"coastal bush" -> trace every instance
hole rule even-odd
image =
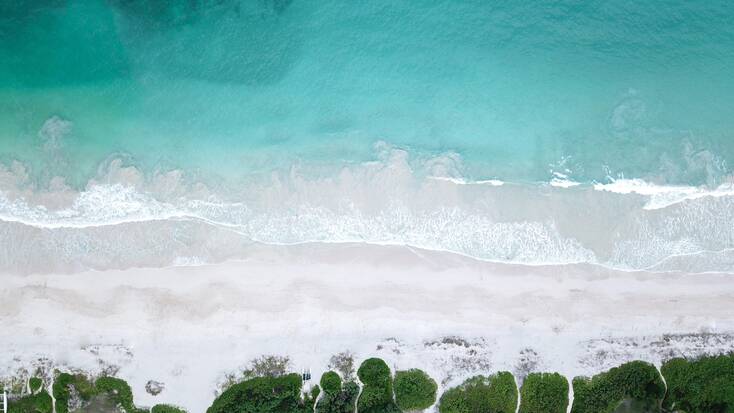
[[[509,372],[500,372],[492,376],[491,375],[490,397],[492,412],[501,413],[513,413],[516,411],[518,400],[518,395],[517,386],[513,375]]]
[[[70,393],[69,386],[73,385],[73,375],[66,373],[60,373],[55,379],[52,388],[53,395],[56,400],[56,407],[57,413],[67,413],[69,409],[68,403],[70,398]]]
[[[41,390],[43,383],[42,379],[37,377],[31,377],[29,380],[29,385],[31,393],[35,393]]]
[[[52,413],[52,399],[48,392],[44,390],[42,390],[37,393],[13,400],[10,400],[8,404],[8,413]]]
[[[339,391],[331,394],[325,391],[318,403],[316,407],[316,413],[353,413],[355,410],[355,406],[359,392],[359,387],[354,381],[348,381],[342,385]]]
[[[330,371],[323,374],[320,381],[320,385],[326,395],[327,394],[334,395],[341,391],[342,385],[341,378],[335,371]]]
[[[393,399],[392,379],[390,370],[386,363],[381,359],[377,358],[371,358],[364,361],[360,366],[357,372],[358,377],[363,384],[363,388],[357,403],[357,410],[361,413],[385,413],[400,412]]]
[[[121,379],[113,377],[101,377],[95,381],[95,387],[98,393],[103,393],[108,395],[112,401],[123,408],[128,413],[148,412],[146,410],[136,408],[133,402],[133,397],[131,389],[127,382]]]
[[[187,413],[186,411],[178,407],[170,405],[164,404],[157,404],[151,408],[150,413]]]
[[[519,413],[566,413],[569,401],[568,396],[569,385],[567,379],[558,373],[531,373],[524,380],[520,393],[521,395]]]
[[[357,374],[361,382],[365,385],[387,386],[391,381],[391,373],[389,368],[383,360],[379,358],[371,358],[364,361],[360,366],[357,372]]]
[[[67,373],[59,373],[56,377],[53,384],[52,390],[56,403],[56,413],[67,413],[69,410],[69,401],[71,396],[69,387],[73,386],[82,401],[88,401],[93,397],[96,392],[94,384],[85,376],[81,374],[74,375]]]
[[[729,355],[723,355],[712,357],[704,357],[690,361],[680,358],[673,359],[663,364],[661,372],[666,381],[668,390],[663,405],[667,410],[685,411],[687,413],[727,413],[734,412],[734,353]]]
[[[294,412],[301,411],[303,405],[301,397],[302,380],[300,375],[294,373],[276,377],[257,377],[233,385],[216,398],[211,406],[207,409],[207,413],[259,413],[282,412]]]
[[[469,379],[460,385],[444,392],[439,401],[439,413],[514,413],[517,406],[518,396],[517,389],[513,375],[508,372],[500,372],[491,376],[476,376]]]
[[[393,384],[395,395],[396,403],[400,409],[404,411],[423,410],[428,408],[436,402],[437,383],[423,371],[418,369],[412,369],[407,371],[397,371],[395,375]]]
[[[611,413],[624,399],[632,399],[642,403],[645,408],[656,410],[665,393],[665,386],[657,370],[652,364],[641,361],[633,361],[611,369],[606,372],[596,375],[591,378],[583,377],[577,377],[573,379],[574,398],[571,413]]]
[[[312,387],[310,392],[304,392],[302,402],[301,400],[299,411],[306,413],[313,413],[319,395],[321,391],[320,387],[317,385]]]

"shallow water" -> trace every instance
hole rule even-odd
[[[296,243],[310,241],[392,243],[453,251],[483,259],[528,263],[592,262],[627,269],[726,271],[734,269],[730,165],[734,157],[734,31],[732,2],[567,2],[399,1],[375,1],[362,4],[308,0],[196,1],[172,4],[141,0],[46,0],[0,4],[0,103],[0,268],[19,269],[38,259],[84,267],[104,267],[104,256],[116,256],[114,267],[214,260],[237,252],[220,253],[222,230],[240,242]],[[119,227],[150,223],[119,240]],[[151,261],[146,256],[166,250],[165,256]]]

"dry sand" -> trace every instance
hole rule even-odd
[[[296,246],[255,246],[244,260],[214,265],[78,273],[70,275],[2,275],[0,318],[4,332],[0,346],[0,374],[13,374],[18,368],[41,364],[63,368],[78,368],[93,372],[111,368],[132,385],[137,404],[175,403],[195,412],[205,411],[226,374],[243,369],[255,357],[265,354],[289,356],[292,369],[310,368],[316,382],[327,366],[331,355],[349,349],[358,361],[371,356],[383,357],[394,369],[423,368],[445,387],[473,374],[509,370],[521,377],[528,371],[558,371],[568,376],[592,374],[631,359],[642,359],[657,363],[672,356],[734,350],[734,280],[731,275],[624,272],[586,265],[528,266],[486,263],[453,254],[399,247],[352,244],[311,244]],[[151,379],[165,383],[165,390],[155,397],[144,392],[145,383]]]

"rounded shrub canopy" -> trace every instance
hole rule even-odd
[[[668,390],[663,405],[668,411],[681,410],[687,413],[734,412],[734,352],[733,354],[708,357],[703,357],[693,360],[688,360],[680,358],[673,359],[663,364],[661,371],[666,380]]]
[[[391,373],[389,368],[383,360],[378,358],[371,358],[364,361],[360,366],[357,372],[359,378],[362,383],[366,385],[383,385],[385,383],[390,381]]]
[[[632,361],[611,369],[607,372],[596,375],[591,378],[577,377],[573,379],[574,398],[571,413],[612,413],[620,403],[626,399],[630,399],[640,402],[647,407],[655,407],[665,394],[665,386],[659,373],[655,366],[649,363],[641,361]]]
[[[257,377],[231,386],[220,395],[207,410],[207,413],[258,413],[293,412],[298,411],[301,404],[301,391],[302,383],[300,374],[289,374],[281,377]]]
[[[133,396],[132,391],[128,383],[124,380],[113,377],[101,377],[95,381],[95,387],[99,393],[105,393],[110,396],[113,401],[121,406],[127,412],[133,413],[139,411],[135,406],[133,402]]]
[[[71,397],[70,387],[73,387],[76,394],[83,401],[88,402],[98,391],[94,383],[86,376],[80,373],[74,375],[64,372],[60,372],[53,382],[52,390],[55,400],[55,405],[56,413],[67,413],[69,410],[69,401]]]
[[[420,410],[427,409],[436,402],[437,383],[423,371],[418,369],[412,369],[407,371],[400,371],[396,372],[393,385],[396,399],[396,403],[400,409],[404,411]]]
[[[346,381],[337,393],[330,394],[324,391],[324,395],[319,400],[314,411],[317,413],[354,413],[357,397],[360,391],[359,386],[353,381]]]
[[[391,373],[389,368],[383,360],[378,358],[371,358],[364,361],[359,368],[357,373],[364,386],[358,400],[358,406],[357,410],[361,413],[387,413],[400,412],[393,400],[393,395]]]
[[[332,395],[336,394],[341,390],[342,384],[340,376],[334,371],[328,371],[322,375],[320,382],[320,386],[326,394]]]
[[[31,377],[29,380],[29,384],[31,392],[35,393],[41,390],[43,383],[42,379],[41,379],[37,377]]]
[[[176,406],[164,404],[157,404],[151,408],[150,413],[186,413],[186,411]]]
[[[520,404],[519,413],[566,413],[568,405],[568,395],[569,385],[567,379],[558,373],[531,373],[524,380],[521,390]]]
[[[500,372],[489,377],[481,376],[476,376],[466,380],[463,384],[448,390],[441,396],[439,404],[439,413],[515,413],[518,397],[514,376],[508,372]]]

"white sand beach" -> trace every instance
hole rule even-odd
[[[357,362],[372,355],[384,358],[394,369],[423,368],[443,386],[452,385],[473,374],[510,370],[520,377],[529,371],[558,371],[568,376],[596,373],[627,360],[642,359],[657,363],[666,357],[734,350],[734,285],[729,274],[697,274],[624,272],[588,265],[540,266],[494,264],[456,255],[401,247],[354,244],[307,244],[296,246],[253,246],[244,259],[213,265],[101,271],[59,275],[3,275],[0,290],[0,322],[4,330],[0,346],[0,375],[13,374],[16,369],[42,364],[63,369],[77,368],[92,372],[119,368],[118,375],[131,383],[137,404],[175,403],[197,413],[206,410],[225,375],[242,369],[254,358],[264,354],[288,356],[294,371],[310,367],[316,382],[327,366],[331,355],[347,350],[353,352]],[[152,379],[166,384],[163,392],[155,397],[145,392],[145,383]]]

